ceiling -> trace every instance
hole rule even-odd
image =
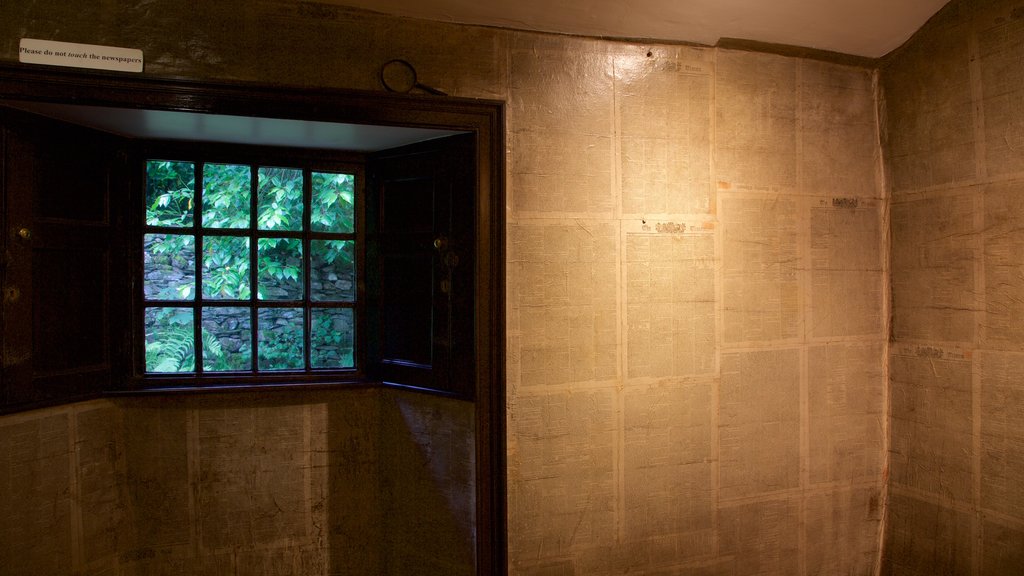
[[[562,0],[329,0],[335,4],[367,9],[388,14],[440,21],[603,37],[646,39],[714,45],[721,39],[734,39],[804,47],[872,58],[882,57],[903,43],[949,0]]]
[[[357,152],[373,152],[456,134],[455,131],[421,128],[353,124],[259,117],[205,114],[188,112],[121,108],[19,101],[5,101],[5,105],[68,122],[131,138],[180,140],[342,150]]]

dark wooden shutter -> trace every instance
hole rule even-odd
[[[121,188],[125,159],[114,138],[106,134],[9,109],[0,109],[0,126],[3,136],[2,163],[2,191],[4,204],[3,317],[3,403],[9,407],[47,403],[91,396],[112,387],[113,366],[122,355],[124,342],[119,339],[130,307],[124,285],[125,271],[113,263],[124,260],[124,240],[113,232],[122,226],[112,221],[112,203],[111,190]],[[120,316],[111,316],[111,307],[115,302]]]
[[[472,396],[475,375],[474,338],[475,155],[474,136],[468,133],[374,154],[369,161],[366,214],[367,238],[367,279],[370,374],[383,382],[437,391],[464,397]]]

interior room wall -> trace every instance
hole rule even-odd
[[[871,574],[879,554],[886,424],[884,357],[887,337],[885,234],[887,214],[876,119],[876,74],[869,68],[750,52],[548,35],[390,18],[313,2],[280,1],[196,3],[166,0],[77,4],[46,0],[0,6],[0,58],[14,62],[20,37],[142,48],[147,76],[377,90],[380,64],[401,57],[415,65],[421,82],[460,97],[496,99],[507,103],[507,392],[510,573],[515,575],[696,574],[718,575]],[[54,507],[10,512],[46,526],[65,523],[64,485],[85,470],[61,447],[50,460],[38,459],[51,443],[65,447],[69,416],[45,415],[8,455],[5,466],[36,469],[38,477],[9,487],[21,495],[52,484]],[[330,537],[388,538],[371,505],[357,502]],[[213,438],[242,467],[295,455],[268,435],[265,455],[248,431],[237,436],[249,449],[233,452],[227,438]],[[207,503],[240,522],[257,523],[258,502],[225,498]],[[343,449],[350,434],[359,447],[362,425],[399,425],[400,407],[374,423],[361,420],[324,440]],[[149,464],[147,434],[125,439],[124,453]],[[330,422],[342,416],[299,403],[286,409]],[[152,559],[97,552],[95,561],[129,565]],[[297,552],[264,573],[286,573],[306,556]],[[194,488],[182,479],[172,491],[196,506]],[[116,514],[103,507],[98,521],[118,535]],[[394,463],[375,460],[358,469],[371,476]],[[381,570],[382,557],[363,558],[365,575]],[[236,416],[254,424],[259,408],[242,406]],[[75,552],[61,561],[79,567],[88,559]],[[161,409],[146,408],[149,419],[174,419]],[[126,487],[145,480],[135,472],[124,472]],[[171,465],[154,456],[149,475]],[[309,509],[299,523],[308,528],[318,512]],[[253,568],[245,559],[235,559],[237,574]],[[287,432],[289,418],[265,420]],[[312,552],[310,567],[324,558]]]
[[[872,71],[864,69],[764,54],[674,46],[652,46],[514,33],[510,38],[509,413],[510,550],[514,574],[871,574],[878,548],[884,433],[883,217]]]
[[[392,390],[367,389],[303,395],[301,400],[286,396],[209,395],[187,398],[101,400],[10,415],[0,419],[0,574],[54,574],[313,575],[470,575],[474,570],[473,507],[474,444],[472,434],[473,407],[466,402]]]
[[[1020,261],[1024,240],[1024,71],[1024,3],[1011,0],[968,0],[952,2],[905,46],[885,60],[881,69],[886,116],[884,127],[892,197],[892,297],[890,493],[884,559],[886,574],[1019,574],[1024,566],[1024,336],[1022,325],[1024,282]]]

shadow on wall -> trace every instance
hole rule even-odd
[[[471,403],[394,390],[383,390],[373,398],[375,405],[352,411],[345,406],[331,405],[329,419],[330,463],[330,547],[332,575],[403,574],[469,575],[475,573],[475,450],[473,408]]]
[[[467,402],[425,396],[399,391],[383,390],[381,400],[382,445],[379,458],[382,467],[381,498],[383,505],[385,564],[383,573],[398,575],[414,574],[469,575],[475,572],[475,456],[473,405]]]

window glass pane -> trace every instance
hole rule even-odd
[[[203,367],[204,371],[235,371],[252,369],[250,309],[240,307],[204,307],[202,317]]]
[[[143,240],[144,278],[144,294],[146,299],[173,300],[193,300],[195,296],[195,240],[193,235],[165,234],[145,234]]]
[[[316,368],[350,368],[354,366],[354,349],[353,345],[354,323],[354,313],[352,309],[312,309],[311,314],[311,367]]]
[[[203,171],[203,226],[210,228],[250,228],[251,175],[249,166],[226,164],[205,164]]]
[[[258,228],[264,230],[279,230],[298,231],[303,229],[303,177],[302,170],[285,168],[261,167],[258,171],[259,184],[258,197]]]
[[[195,173],[193,163],[189,162],[151,160],[146,163],[146,224],[156,226],[169,226],[186,227],[193,225],[193,206]]]
[[[260,300],[295,300],[303,298],[302,241],[296,238],[260,238],[258,242],[258,289],[258,295]]]
[[[311,260],[310,265],[311,299],[315,301],[355,301],[355,242],[347,240],[312,240],[310,244]]]
[[[250,295],[250,270],[249,237],[206,236],[203,240],[203,296],[212,299],[248,299]]]
[[[146,226],[176,229],[143,229],[144,356],[147,373],[194,373],[199,369],[207,373],[250,372],[320,369],[347,369],[355,367],[356,250],[355,175],[335,172],[310,172],[308,168],[281,167],[219,162],[206,163],[199,161],[145,160]]]
[[[350,174],[324,173],[315,172],[312,175],[312,200],[311,227],[312,231],[350,233],[354,231],[354,176]]]
[[[304,369],[303,338],[303,308],[274,308],[259,310],[258,320],[259,324],[258,354],[259,370]]]
[[[192,309],[168,307],[164,308],[146,308],[145,313],[145,341],[146,371],[168,373],[194,372],[195,368],[193,316]]]

